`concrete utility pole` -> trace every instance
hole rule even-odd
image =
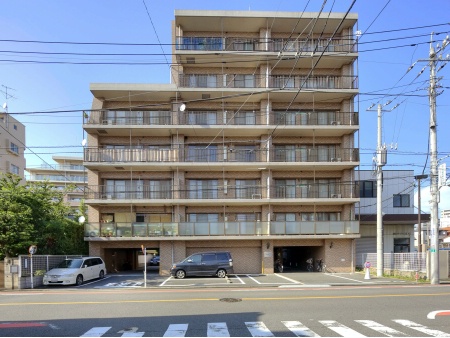
[[[383,224],[382,201],[382,168],[387,162],[387,151],[386,146],[382,146],[382,114],[383,110],[381,104],[378,104],[377,109],[377,118],[378,122],[377,133],[377,154],[376,158],[377,176],[377,277],[382,277],[384,269]],[[387,111],[391,111],[399,105],[396,105],[395,107]],[[373,105],[366,110],[370,111]],[[390,100],[389,102],[384,105],[390,104]]]
[[[430,204],[431,232],[430,255],[430,278],[431,284],[439,284],[439,255],[438,204],[438,197],[439,193],[438,188],[437,153],[436,106],[436,53],[431,43],[430,44],[429,58],[430,64],[430,80],[429,95],[430,117],[429,127],[430,145],[430,177],[431,183],[430,187],[431,199]]]
[[[437,85],[436,72],[444,67],[449,60],[449,56],[443,60],[442,53],[438,56],[450,43],[448,35],[444,40],[441,46],[437,45],[436,51],[432,44],[434,33],[431,33],[431,38],[429,54],[429,59],[420,60],[428,63],[419,74],[421,75],[425,67],[430,66],[429,104],[430,108],[429,130],[430,146],[430,191],[431,195],[430,206],[430,225],[431,231],[430,250],[430,280],[431,284],[439,284],[439,230],[438,217],[439,195],[437,145],[436,98],[437,95],[436,90]],[[440,62],[445,62],[440,67],[436,70],[436,65]],[[413,64],[408,71],[414,66]]]

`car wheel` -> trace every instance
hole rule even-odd
[[[99,274],[99,278],[102,279],[104,278],[104,272],[102,269]]]
[[[77,276],[76,281],[76,285],[79,286],[83,283],[83,277],[81,274]]]
[[[217,276],[220,278],[225,278],[227,274],[226,271],[227,270],[221,269],[220,268],[217,272]]]
[[[182,279],[185,278],[186,274],[184,270],[178,270],[176,273],[176,278]]]

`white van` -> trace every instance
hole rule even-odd
[[[57,267],[50,270],[45,273],[43,279],[43,285],[69,285],[71,284],[80,285],[85,281],[98,278],[102,279],[106,274],[105,262],[99,257],[83,257],[77,258],[67,259],[61,262]]]

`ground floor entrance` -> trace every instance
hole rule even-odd
[[[129,270],[140,271],[149,266],[150,260],[153,256],[158,255],[160,259],[158,269],[153,269],[161,275],[169,275],[171,266],[194,253],[213,251],[228,251],[232,254],[234,273],[239,274],[270,274],[275,272],[277,258],[282,260],[285,272],[307,272],[307,260],[312,257],[313,271],[316,271],[318,260],[323,259],[327,267],[327,271],[336,272],[350,272],[354,271],[355,262],[354,239],[329,238],[325,239],[315,238],[298,239],[294,238],[264,238],[258,237],[258,239],[230,239],[216,240],[209,239],[146,240],[142,238],[129,241],[90,241],[90,255],[102,257],[105,261],[108,273],[112,273]],[[141,247],[147,248],[147,256],[143,256]]]

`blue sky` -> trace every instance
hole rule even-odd
[[[163,55],[137,56],[101,56],[40,54],[16,52],[65,53],[151,53],[158,54],[171,52],[171,24],[175,9],[235,10],[319,12],[323,1],[285,0],[209,1],[89,0],[80,0],[72,2],[50,0],[2,1],[2,18],[0,26],[0,99],[5,102],[5,86],[9,88],[8,111],[26,126],[27,166],[37,166],[44,162],[52,163],[51,155],[81,156],[83,133],[81,126],[82,117],[81,112],[41,114],[16,114],[25,112],[90,109],[92,100],[88,84],[106,82],[129,83],[166,83],[170,82],[168,65]],[[407,70],[413,62],[428,58],[430,33],[435,32],[434,41],[441,43],[450,31],[449,19],[450,1],[444,0],[375,1],[357,0],[350,11],[359,15],[358,29],[363,33],[360,39],[358,68],[360,93],[358,110],[360,115],[359,147],[361,151],[361,169],[370,171],[377,142],[377,113],[365,111],[370,105],[394,100],[385,110],[400,102],[399,108],[383,114],[383,141],[389,148],[386,170],[411,169],[417,174],[429,173],[429,159],[427,163],[429,111],[427,91],[430,68],[414,80],[426,63],[421,61],[406,75]],[[438,159],[450,155],[450,80],[450,65],[438,73],[443,92],[437,99],[438,145]],[[44,41],[123,43],[148,43],[156,46],[122,46],[31,43],[18,42],[23,40]],[[354,1],[348,0],[326,1],[324,11],[346,12]],[[145,65],[57,64],[47,62],[123,63],[138,62],[153,63]],[[441,198],[441,208],[450,208],[450,193],[444,188],[445,198]],[[427,207],[428,181],[423,181],[422,204]],[[442,161],[450,165],[450,157]],[[444,54],[450,53],[450,45]]]

